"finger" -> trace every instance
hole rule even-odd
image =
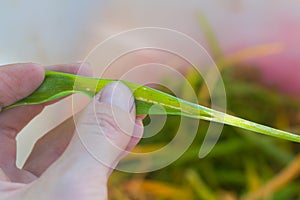
[[[130,152],[138,143],[142,137],[144,129],[143,123],[142,121],[145,117],[147,115],[141,115],[136,118],[136,121],[134,129],[133,136],[128,144],[126,148],[126,152],[125,150],[124,155],[125,157],[129,151]]]
[[[53,176],[55,174],[59,174],[59,179],[69,180],[71,184],[79,181],[96,186],[100,184],[99,182],[106,183],[109,170],[113,168],[120,155],[125,151],[132,137],[134,131],[135,119],[134,103],[131,92],[126,86],[120,83],[112,83],[105,87],[101,92],[101,96],[97,95],[93,102],[84,110],[76,125],[76,133],[72,139],[68,147],[61,157],[43,174],[44,178]],[[68,168],[68,173],[64,170]]]
[[[147,115],[141,115],[136,118],[136,122],[135,122],[133,134],[129,142],[124,151],[120,154],[114,162],[115,163],[111,166],[115,166],[116,166],[120,160],[126,156],[138,143],[140,140],[142,136],[144,128],[143,125],[142,121],[145,117]],[[108,175],[110,175],[114,169],[115,168],[111,167],[109,171],[108,170]]]
[[[73,117],[71,117],[55,128],[49,132],[37,141],[31,153],[25,163],[23,169],[28,171],[38,177],[54,162],[60,157],[65,150],[69,143],[73,135],[74,129],[75,131],[75,126]],[[135,126],[133,136],[128,145],[125,152],[121,157],[123,157],[127,154],[126,151],[131,151],[135,145],[139,142],[143,132],[143,127],[142,120],[145,116],[140,116],[136,118]]]
[[[73,116],[65,121],[60,125],[49,132],[37,141],[30,155],[22,168],[31,172],[37,176],[39,176],[62,154],[72,138],[75,127]],[[77,63],[73,64],[67,64],[48,66],[44,68],[52,71],[57,71],[69,73],[76,74],[84,76],[92,76],[92,71],[90,65],[87,63]],[[48,105],[56,102],[58,100],[49,102],[42,105]]]
[[[7,106],[27,96],[35,90],[42,82],[44,78],[44,70],[41,66],[37,64],[30,63],[28,64],[17,64],[0,67],[0,106]],[[31,107],[22,107],[9,110],[1,112],[0,117],[0,133],[6,135],[10,138],[14,138],[21,128],[22,128],[38,113],[43,109],[39,106],[34,107],[30,106]]]
[[[11,104],[27,96],[35,90],[42,82],[44,78],[44,69],[40,65],[31,63],[25,64],[16,64],[8,65],[0,67],[0,107],[2,108]]]
[[[61,72],[67,73],[80,75],[83,76],[92,76],[93,74],[92,68],[89,63],[85,62],[82,63],[78,62],[79,63],[67,64],[63,64],[48,66],[45,67],[46,70]]]
[[[27,64],[20,64],[8,65],[0,67],[0,107],[7,106],[23,98],[31,93],[40,85],[44,78],[44,69],[38,64],[29,63]],[[18,110],[22,110],[22,108],[18,108],[11,111],[12,112],[6,111],[0,113],[0,142],[1,146],[0,151],[0,166],[5,173],[10,177],[14,174],[13,173],[18,171],[15,166],[16,154],[16,146],[15,137],[19,131],[26,123],[29,115],[29,118],[37,112],[39,112],[39,108],[30,112],[29,112],[28,108],[23,111],[22,115],[18,116]]]
[[[52,130],[45,135],[36,142],[32,151],[25,163],[22,169],[26,170],[39,177],[50,165],[60,157],[65,150],[69,143],[73,135],[75,128],[74,120],[72,116],[57,127]]]
[[[21,87],[17,90],[18,92],[26,95],[19,95],[17,91],[10,95],[12,97],[9,99],[16,99],[15,101],[9,100],[5,100],[5,102],[11,102],[3,104],[8,105],[27,96],[37,88],[42,82],[44,78],[44,69],[40,65],[34,64],[21,64],[19,65],[11,65],[0,68],[0,82],[8,75],[11,79],[4,85],[11,85],[14,89],[16,85],[22,85],[30,84],[25,89]],[[54,103],[58,101],[54,101],[39,105],[34,105],[17,107],[6,111],[1,112],[0,119],[0,132],[7,134],[12,138],[16,136],[19,131],[37,115],[42,111],[45,105],[49,105]],[[65,64],[53,66],[44,67],[49,70],[55,70],[70,73],[82,75],[91,75],[90,67],[88,63],[78,63],[74,64]],[[0,84],[0,103],[2,102],[1,99],[3,92],[1,89],[2,81]],[[24,77],[25,73],[29,80],[24,81],[19,77]],[[23,68],[30,71],[26,74]],[[1,72],[6,74],[3,79]],[[5,71],[4,68],[9,69],[9,72]],[[25,84],[21,82],[27,83]],[[31,88],[30,90],[27,88]]]

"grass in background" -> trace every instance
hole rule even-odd
[[[209,123],[201,120],[197,135],[189,149],[176,161],[163,169],[143,174],[132,174],[115,171],[110,178],[109,187],[109,198],[114,200],[135,199],[145,200],[158,199],[205,199],[209,200],[220,199],[228,200],[241,199],[253,200],[258,199],[300,199],[300,180],[298,176],[300,172],[300,156],[296,155],[300,148],[299,144],[294,143],[254,133],[231,127],[225,126],[218,142],[209,155],[202,159],[198,159],[198,153],[201,146]],[[227,92],[228,112],[240,117],[244,118],[277,128],[300,133],[300,102],[279,93],[260,84],[259,73],[253,66],[239,66],[241,61],[254,57],[279,52],[281,47],[277,44],[266,44],[244,50],[227,57],[222,57],[222,52],[206,19],[199,15],[200,26],[204,29],[207,40],[212,48],[212,54],[220,69]],[[175,132],[178,125],[179,116],[168,116],[165,127],[154,137],[142,139],[135,151],[144,152],[150,152],[168,144],[173,137],[170,133]],[[200,77],[193,69],[185,74],[197,93],[201,104],[207,105],[209,101],[206,89]],[[187,95],[183,85],[181,89],[182,95]],[[145,118],[145,123],[149,123],[149,119]]]

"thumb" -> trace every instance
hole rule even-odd
[[[76,119],[76,128],[74,136],[65,152],[45,173],[45,175],[50,172],[53,176],[53,171],[56,175],[61,174],[60,179],[67,175],[72,181],[82,182],[84,178],[89,183],[95,181],[99,184],[97,181],[102,181],[106,183],[109,173],[116,165],[120,160],[132,138],[135,126],[135,108],[133,96],[129,88],[122,83],[116,82],[107,85],[94,99],[82,113]]]
[[[135,122],[135,108],[133,96],[129,88],[119,81],[108,85],[95,97],[93,104],[90,104],[78,119],[76,128],[77,134],[81,142],[81,143],[90,154],[92,156],[103,165],[109,168],[114,168],[120,159],[119,157],[124,154],[129,143],[130,142],[134,132]]]

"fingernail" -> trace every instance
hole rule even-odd
[[[104,102],[114,105],[112,106],[116,106],[123,110],[127,112],[131,112],[134,107],[134,99],[132,93],[128,87],[124,84],[120,82],[114,82],[105,86],[105,88],[101,91],[99,99],[100,102]]]

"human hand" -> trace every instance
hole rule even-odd
[[[107,193],[106,183],[111,172],[122,157],[136,145],[143,132],[142,117],[135,117],[135,107],[131,92],[123,83],[111,83],[105,87],[79,115],[76,122],[71,118],[49,132],[37,142],[23,169],[16,168],[16,136],[25,125],[44,109],[44,105],[35,105],[23,106],[0,112],[0,200],[65,199],[85,199],[89,200],[98,199],[106,199]],[[44,68],[36,64],[17,64],[13,65],[0,67],[0,108],[11,104],[27,96],[32,92],[42,83],[44,76]],[[79,65],[62,65],[54,67],[48,67],[49,70],[62,71],[70,73],[77,73]],[[93,146],[92,156],[87,150],[89,144]],[[95,157],[102,158],[99,162]],[[84,139],[85,148],[81,139]]]

